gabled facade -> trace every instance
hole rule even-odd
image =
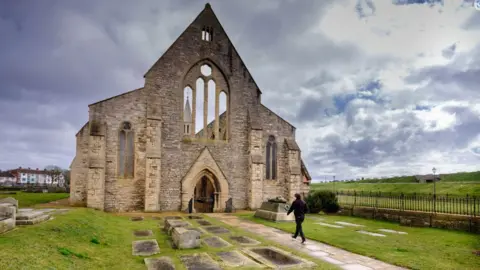
[[[236,209],[258,208],[263,201],[271,197],[282,196],[292,200],[295,193],[309,191],[304,179],[310,179],[301,160],[300,150],[295,141],[295,127],[261,104],[261,92],[208,3],[205,8],[161,57],[145,74],[145,83],[142,88],[89,105],[89,120],[77,134],[76,155],[71,165],[71,203],[109,211],[164,211],[187,210],[190,201],[196,211],[223,211],[229,198]],[[208,112],[208,103],[215,104],[213,111]]]

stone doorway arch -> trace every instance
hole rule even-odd
[[[207,147],[205,147],[197,159],[190,168],[188,172],[182,180],[181,205],[182,211],[187,211],[188,207],[189,201],[194,198],[194,193],[197,183],[205,176],[214,188],[215,202],[213,212],[223,212],[225,208],[227,200],[229,199],[229,185],[224,175],[215,161]]]
[[[225,208],[226,202],[228,199],[228,184],[224,178],[222,182],[210,169],[206,168],[197,173],[194,177],[191,177],[184,180],[182,184],[182,210],[187,210],[190,199],[193,199],[193,205],[196,210],[200,212],[209,212],[211,211],[206,209],[207,205],[202,205],[197,200],[200,198],[209,200],[213,194],[213,212],[223,212]],[[200,186],[205,185],[204,188]]]

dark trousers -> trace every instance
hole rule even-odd
[[[296,229],[295,233],[293,237],[296,238],[299,234],[303,241],[305,238],[302,227],[302,224],[304,220],[304,219],[303,215],[302,217],[296,217],[295,219],[296,225]]]

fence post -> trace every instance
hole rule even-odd
[[[404,211],[405,209],[405,198],[403,193],[403,191],[400,195],[401,202],[400,211]]]
[[[466,202],[467,200],[466,205],[466,211],[467,215],[470,215],[471,214],[469,210],[469,196],[470,195],[466,194]]]
[[[478,197],[474,196],[473,199],[473,206],[474,204],[473,213],[473,217],[477,216],[476,215],[476,198]]]

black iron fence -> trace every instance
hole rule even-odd
[[[402,194],[375,192],[361,192],[351,191],[349,192],[341,191],[336,192],[339,204],[342,206],[361,206],[379,208],[406,210],[436,213],[440,213],[464,215],[480,216],[480,197],[467,195],[463,196],[443,194],[442,195],[422,194],[418,194],[414,193],[410,194]]]

